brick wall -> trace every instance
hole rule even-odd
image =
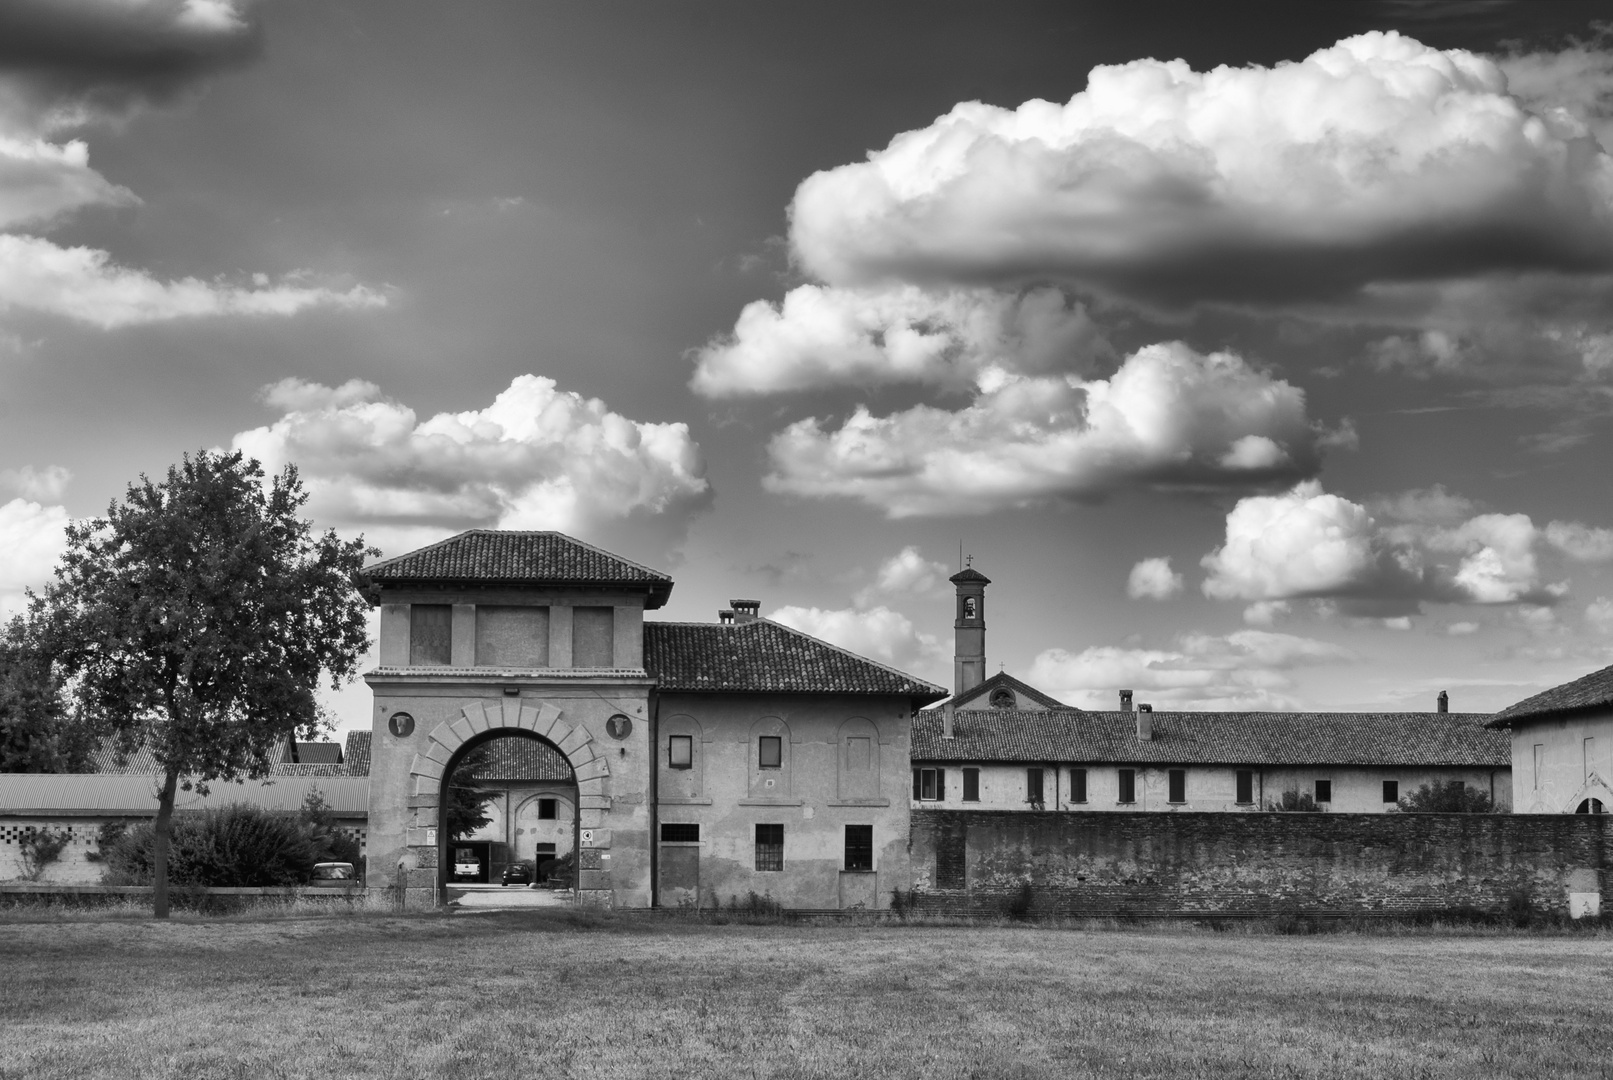
[[[1536,910],[1569,913],[1569,893],[1607,892],[1613,870],[1608,869],[1613,816],[1535,815],[1419,815],[1254,813],[1250,814],[1195,813],[1121,814],[1061,812],[913,810],[910,854],[920,910],[995,915],[1030,882],[1033,914],[1075,916],[1315,913],[1388,914],[1446,909],[1466,905],[1488,910],[1505,909],[1516,890],[1527,892]]]

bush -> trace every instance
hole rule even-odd
[[[127,822],[122,820],[109,820],[101,823],[98,830],[95,848],[86,852],[85,857],[88,862],[105,862],[111,850],[127,830]]]
[[[71,841],[71,832],[30,828],[21,835],[17,841],[25,879],[36,882],[48,866],[58,861],[62,853]]]
[[[1268,811],[1281,812],[1287,811],[1298,812],[1315,812],[1319,809],[1312,795],[1308,793],[1303,794],[1296,790],[1291,789],[1283,792],[1280,798],[1269,803],[1267,807]]]
[[[358,840],[344,831],[337,822],[333,813],[316,787],[306,795],[298,816],[301,824],[307,832],[315,853],[315,862],[350,862],[361,874],[363,870]]]
[[[743,898],[734,895],[730,896],[727,909],[730,914],[757,917],[775,918],[783,915],[783,905],[768,894],[758,894],[753,889]]]
[[[915,911],[915,891],[911,889],[905,891],[899,888],[893,888],[892,893],[890,909],[898,918],[905,920],[910,912]]]
[[[1493,811],[1492,799],[1488,794],[1476,788],[1469,788],[1460,780],[1451,780],[1444,784],[1423,784],[1414,792],[1399,800],[1398,807],[1400,811],[1410,813],[1488,813]]]
[[[267,887],[299,885],[308,881],[314,864],[327,849],[315,843],[313,832],[297,818],[245,804],[232,804],[221,808],[173,818],[169,856],[169,879],[174,885],[204,887]],[[109,884],[152,884],[155,825],[146,821],[128,829],[106,854],[105,881]]]
[[[1009,918],[1017,920],[1024,920],[1028,918],[1034,901],[1034,892],[1030,881],[1023,881],[1015,892],[1004,901],[1004,912]]]

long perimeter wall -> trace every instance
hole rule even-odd
[[[1315,913],[1322,914],[1393,914],[1467,906],[1503,911],[1522,891],[1536,910],[1577,916],[1596,913],[1609,880],[1612,816],[1292,813],[1133,813],[913,810],[911,818],[911,856],[916,902],[923,911],[998,914],[1030,884],[1031,914],[1079,916]]]

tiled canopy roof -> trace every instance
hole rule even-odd
[[[1490,722],[1492,726],[1503,728],[1510,727],[1515,720],[1538,718],[1613,705],[1613,665],[1565,684],[1550,689],[1519,702],[1495,715]]]
[[[1484,728],[1489,714],[1423,713],[1152,713],[1153,739],[1136,738],[1137,712],[969,710],[955,712],[953,740],[942,739],[943,716],[935,709],[914,718],[911,756],[914,761],[1063,763],[1072,762],[1257,765],[1363,765],[1505,767],[1510,765],[1510,736]]]
[[[1079,711],[1039,691],[1005,672],[1000,672],[987,679],[980,685],[951,699],[951,704],[959,708],[983,709],[989,708],[990,694],[1000,687],[1006,687],[1025,697],[1032,699],[1048,709]]]
[[[430,546],[373,564],[364,571],[372,581],[383,584],[415,582],[468,582],[502,584],[585,585],[641,587],[648,592],[646,606],[653,609],[664,605],[673,585],[670,577],[558,532],[528,532],[474,529]]]
[[[942,688],[766,619],[731,624],[652,622],[644,623],[645,667],[663,690],[739,692],[846,693],[898,695],[923,705],[948,696]]]

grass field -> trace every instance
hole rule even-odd
[[[1098,932],[1040,927],[709,925],[672,919],[580,917],[564,911],[512,915],[194,920],[162,925],[127,918],[0,923],[0,1078],[604,1077],[1060,1077],[1603,1077],[1613,1072],[1613,937],[1605,934],[1334,934],[1306,937],[1151,928]]]

